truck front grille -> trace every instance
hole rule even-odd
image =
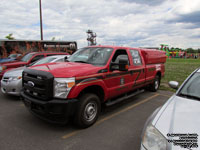
[[[53,95],[53,84],[54,78],[52,74],[48,72],[36,70],[29,69],[25,69],[23,73],[23,79],[22,81],[24,93],[32,97],[36,98],[40,100],[47,101],[51,99],[52,99]]]

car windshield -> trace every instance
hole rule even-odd
[[[89,48],[84,48],[80,49],[71,56],[68,60],[68,61],[73,62],[88,63],[94,65],[101,65],[99,66],[105,65],[110,57],[111,54],[113,50],[112,48],[93,47],[87,47]]]
[[[26,62],[28,62],[33,55],[34,54],[29,54],[31,53],[27,54],[23,57],[22,57],[21,61]]]
[[[179,96],[186,97],[188,98],[200,100],[200,74],[199,72],[195,72],[197,73],[194,73],[190,79],[185,83],[183,87],[179,93]]]
[[[30,65],[38,65],[51,62],[57,58],[54,57],[46,57],[42,59],[41,59],[36,62],[35,62],[32,64]]]
[[[17,56],[17,54],[11,54],[7,57],[10,58],[16,58]]]

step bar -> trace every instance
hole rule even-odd
[[[106,106],[110,106],[118,103],[122,101],[132,97],[139,94],[144,92],[144,89],[140,90],[138,90],[132,93],[121,97],[111,101],[106,102],[105,104]]]

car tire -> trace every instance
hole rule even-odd
[[[86,128],[94,124],[98,118],[100,112],[101,106],[99,97],[96,95],[91,93],[87,93],[87,94],[82,95],[79,100],[80,100],[79,104],[78,105],[74,120],[74,122],[78,127],[82,128]]]
[[[155,92],[159,89],[160,85],[160,78],[157,74],[156,76],[153,83],[151,85],[150,83],[149,89],[150,91]]]

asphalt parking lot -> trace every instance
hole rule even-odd
[[[165,101],[174,93],[163,91],[159,91],[155,93],[146,91],[140,94],[120,103],[110,107],[106,107],[102,112],[101,115],[96,124],[89,128],[82,130],[77,128],[71,123],[65,126],[61,126],[50,124],[38,119],[28,112],[23,104],[18,97],[6,96],[1,93],[0,94],[0,150],[47,150],[45,149],[52,150],[122,150],[139,149],[140,145],[140,138],[143,126],[146,120],[151,113],[158,107],[165,103]]]

